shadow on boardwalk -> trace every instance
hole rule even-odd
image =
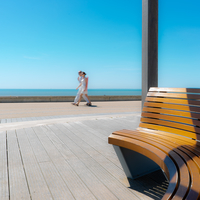
[[[157,171],[142,177],[138,178],[134,180],[129,179],[130,187],[131,189],[136,190],[147,196],[152,198],[153,199],[162,199],[162,197],[165,193],[167,189],[168,185],[168,182],[163,174],[162,170],[159,170]],[[137,187],[135,183],[136,181],[138,185],[139,184],[143,186],[141,187]]]

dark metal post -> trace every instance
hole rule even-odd
[[[158,0],[142,0],[142,108],[146,97],[146,95],[150,87],[157,87],[158,85]]]

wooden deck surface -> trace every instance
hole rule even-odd
[[[160,171],[154,173],[136,180],[127,180],[112,146],[108,144],[108,136],[114,131],[122,129],[135,129],[139,122],[139,113],[127,114],[113,114],[113,116],[107,115],[93,115],[80,118],[80,116],[51,116],[36,118],[23,118],[1,119],[0,130],[0,200],[46,200],[50,199],[59,200],[77,199],[81,200],[100,199],[104,200],[117,199],[127,200],[132,199],[140,200],[145,199],[161,199],[166,189],[168,184],[164,177]],[[17,125],[21,123],[20,127]]]

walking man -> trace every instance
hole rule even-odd
[[[87,76],[86,78],[86,73],[84,72],[83,71],[81,75],[82,77],[81,82],[79,86],[76,88],[79,89],[80,93],[80,95],[78,103],[75,104],[78,106],[81,100],[82,96],[84,97],[85,96],[89,102],[88,104],[88,101],[86,105],[89,106],[91,106],[91,102],[87,94],[88,80]]]
[[[79,89],[73,103],[71,104],[76,105],[80,98],[81,92],[80,87]],[[81,83],[82,77],[83,79],[82,74],[84,72],[80,71],[78,73],[79,77],[78,75],[78,82]],[[87,104],[91,104],[90,103],[88,99],[85,95],[84,93],[82,96],[87,103]]]

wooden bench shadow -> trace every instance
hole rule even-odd
[[[200,167],[200,89],[178,88],[150,88],[145,101],[141,117],[141,122],[137,130],[122,130],[112,133],[109,137],[109,143],[113,145],[116,152],[126,174],[128,178],[133,179],[137,178],[161,169],[168,180],[168,187],[162,198],[163,199],[200,199],[200,174],[199,176]]]
[[[158,170],[154,172],[153,172],[138,178],[134,179],[128,178],[128,179],[130,186],[129,188],[137,191],[153,199],[157,200],[162,198],[168,187],[168,182],[162,171],[163,170]]]

